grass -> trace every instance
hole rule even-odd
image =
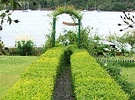
[[[124,76],[128,81],[129,82],[135,84],[135,64],[130,65],[127,63],[124,64],[122,61],[123,65],[126,67],[121,67],[122,73],[121,72],[122,76]],[[131,57],[119,56],[111,57],[111,59],[118,60],[118,59],[121,60],[134,60],[135,59],[135,55],[134,55]],[[120,63],[118,62],[115,63],[115,60],[114,62],[112,61],[109,63],[113,63],[118,64]],[[106,59],[104,57],[100,57],[102,59]],[[119,66],[121,65],[117,65]],[[135,62],[134,61],[134,63],[135,63]]]
[[[127,78],[128,81],[134,84],[135,84],[135,67],[121,67],[122,73],[123,76]]]
[[[3,94],[4,96],[4,92],[5,94],[7,90],[20,78],[21,74],[29,64],[37,60],[39,58],[35,56],[0,56],[0,100]]]

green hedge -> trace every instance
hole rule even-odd
[[[87,51],[83,50],[78,51],[73,53],[71,57],[71,65],[72,75],[72,79],[74,86],[74,90],[76,97],[77,100],[128,100],[128,96],[121,88],[109,75],[96,61],[93,57],[91,57]]]
[[[40,57],[36,62],[28,66],[25,71],[22,75],[20,79],[13,85],[5,95],[2,100],[53,100],[53,94],[55,86],[56,79],[58,76],[62,71],[64,64],[69,62],[64,62],[70,57],[65,58],[65,55],[69,55],[73,52],[67,52],[65,48],[60,47],[62,48],[56,47],[58,48],[53,48],[47,51],[42,55]],[[118,84],[112,79],[111,78],[105,70],[98,64],[94,58],[89,55],[87,51],[83,50],[72,50],[72,47],[71,47],[67,49],[74,51],[74,52],[71,57],[71,61],[72,80],[74,85],[74,89],[75,95],[77,100],[128,100],[128,97]]]
[[[65,48],[52,48],[44,53],[36,62],[28,66],[25,71],[22,75],[20,79],[20,80],[17,81],[5,95],[2,100],[52,100],[53,96],[53,92],[56,78],[57,78],[57,74],[60,68],[59,67],[65,62],[62,59],[64,55]]]

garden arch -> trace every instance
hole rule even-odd
[[[68,6],[64,7],[59,7],[56,9],[57,10],[53,12],[53,30],[51,38],[52,36],[52,47],[55,47],[55,41],[56,27],[56,19],[58,15],[65,13],[70,15],[73,20],[76,18],[78,19],[78,47],[80,47],[80,29],[81,31],[80,27],[81,29],[80,25],[81,27],[81,22],[82,16],[76,9],[71,6]]]

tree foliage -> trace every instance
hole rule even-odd
[[[0,30],[2,30],[2,25],[4,22],[5,20],[8,24],[9,22],[9,26],[12,22],[18,23],[20,21],[16,20],[18,19],[12,20],[10,16],[11,14],[10,10],[5,8],[6,6],[10,6],[10,9],[14,10],[18,8],[16,7],[22,6],[15,0],[1,0],[0,3],[0,13],[1,11],[0,16]],[[2,10],[2,9],[7,9],[3,11]]]
[[[54,9],[58,6],[73,5],[78,9],[84,9],[91,10],[95,9],[106,10],[113,10],[117,11],[126,10],[135,10],[134,4],[135,6],[135,0],[1,0],[1,4],[2,3],[0,6],[2,7],[4,2],[4,4],[7,4],[5,5],[11,9],[16,9],[18,6],[18,9],[21,9],[20,4],[23,6],[24,6],[24,3],[30,5],[30,9],[36,9],[40,6],[43,9]]]
[[[0,0],[0,30],[4,29],[2,28],[2,24],[6,21],[8,24],[9,22],[9,26],[12,22],[18,23],[20,21],[16,19],[15,20],[13,19],[11,19],[10,15],[13,13],[11,12],[15,10],[22,6],[19,0]],[[32,0],[33,1],[29,1],[32,2],[34,6],[36,6],[36,2]],[[26,0],[21,0],[21,2],[29,2]],[[12,11],[10,11],[11,9]]]

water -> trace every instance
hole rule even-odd
[[[46,40],[46,34],[48,34],[51,32],[52,28],[50,22],[52,22],[52,18],[47,15],[52,13],[52,11],[32,11],[26,12],[18,11],[14,11],[11,16],[13,19],[17,19],[21,22],[17,24],[15,23],[9,25],[6,23],[4,23],[2,32],[1,30],[0,32],[0,36],[3,38],[1,38],[4,43],[6,47],[14,47],[15,45],[15,41],[22,40],[32,40],[35,44],[36,46],[41,47],[43,46]],[[83,13],[83,17],[82,22],[83,27],[88,27],[86,26],[93,27],[93,28],[91,32],[95,34],[96,32],[99,36],[104,37],[105,37],[111,34],[123,35],[122,34],[124,33],[119,31],[121,27],[120,27],[116,24],[121,23],[123,23],[121,19],[120,20],[120,15],[124,15],[123,14],[122,12],[95,12],[89,11],[87,12],[81,12]],[[70,16],[66,14],[63,14],[58,16],[58,19],[56,23],[56,38],[58,37],[61,32],[63,32],[64,29],[70,30],[71,29],[75,30],[79,28],[76,26],[73,27],[64,25],[61,23],[64,21],[69,22],[73,21],[72,20]]]

